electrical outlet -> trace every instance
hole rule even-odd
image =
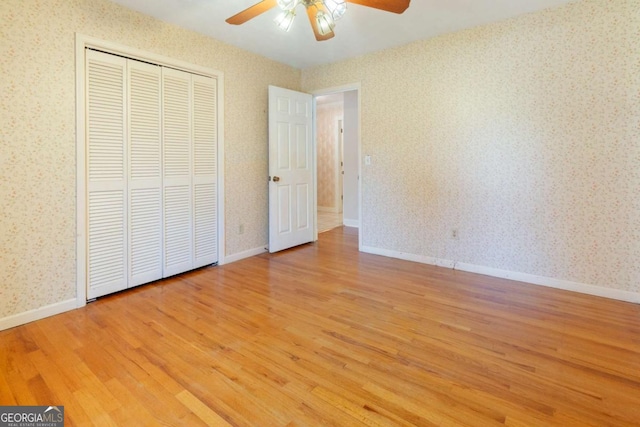
[[[238,230],[238,234],[244,234],[245,230],[244,224],[240,224]]]
[[[451,232],[451,239],[458,240],[459,236],[458,229],[452,229]]]

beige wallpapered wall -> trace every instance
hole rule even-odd
[[[337,141],[338,129],[337,120],[342,118],[343,114],[343,104],[341,98],[338,100],[330,99],[330,103],[322,103],[318,102],[316,111],[317,177],[318,207],[333,209],[337,209],[336,197],[337,159],[338,154]]]
[[[302,89],[308,91],[361,81],[362,152],[372,156],[372,166],[362,166],[362,243],[366,246],[640,293],[640,160],[640,8],[637,0],[585,0],[562,7],[425,41],[331,65],[302,71]],[[451,239],[451,230],[458,229],[459,239]]]
[[[267,240],[267,88],[270,84],[299,90],[300,71],[200,35],[153,19],[104,0],[1,0],[0,8],[0,318],[75,298],[76,175],[75,104],[75,32],[170,57],[224,72],[225,81],[225,172],[227,255],[263,246]],[[241,223],[245,225],[244,235],[236,233]]]

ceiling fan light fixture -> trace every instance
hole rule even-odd
[[[342,18],[347,10],[347,6],[345,0],[322,0],[326,8],[330,13],[333,20],[336,21]]]
[[[284,11],[277,16],[274,21],[279,28],[286,32],[290,30],[295,17],[295,9],[290,9],[292,10]]]
[[[280,8],[284,11],[289,11],[295,9],[300,0],[277,0],[277,3]]]
[[[343,17],[347,9],[347,3],[352,3],[383,11],[401,14],[409,7],[411,0],[258,0],[255,4],[226,19],[227,24],[240,25],[274,8],[279,8],[281,12],[274,21],[284,31],[290,31],[295,15],[295,9],[301,4],[304,8],[315,37],[317,41],[323,41],[331,39],[335,36],[334,32],[335,22]]]
[[[333,31],[334,26],[335,28],[335,23],[330,15],[321,10],[316,13],[316,20],[318,31],[322,36],[328,34]]]

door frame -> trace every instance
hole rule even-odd
[[[335,199],[336,213],[343,214],[344,204],[343,196],[344,194],[344,136],[343,132],[344,124],[344,117],[336,119],[336,132],[337,134],[335,139],[336,143],[335,145],[336,155],[336,183],[335,187],[336,195]]]
[[[357,92],[357,116],[358,114],[357,123],[358,134],[357,143],[358,167],[357,172],[358,176],[358,214],[359,219],[358,246],[361,251],[363,238],[362,215],[362,152],[361,148],[362,136],[361,128],[362,106],[362,91],[360,82],[356,82],[339,86],[313,90],[307,92],[313,95],[313,118],[312,122],[313,130],[313,148],[314,154],[313,158],[314,168],[314,184],[316,188],[314,196],[314,203],[316,207],[314,214],[315,216],[315,227],[314,240],[318,240],[317,213],[317,142],[316,97],[321,96],[353,91]],[[344,113],[343,115],[343,129],[344,127]],[[344,206],[343,208],[343,216],[344,214]]]
[[[86,101],[85,92],[85,49],[90,48],[113,54],[177,69],[200,75],[215,78],[217,83],[217,97],[216,101],[217,115],[217,231],[218,265],[225,264],[224,191],[224,74],[219,71],[160,55],[81,34],[76,32],[75,37],[76,125],[76,307],[86,306],[87,243],[86,180],[86,122],[85,105]]]

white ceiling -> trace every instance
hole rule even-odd
[[[502,20],[526,13],[562,5],[577,0],[413,0],[402,16],[350,3],[346,14],[336,25],[334,38],[323,42],[316,42],[303,6],[299,6],[298,14],[290,32],[286,33],[276,27],[273,20],[279,11],[275,8],[239,26],[227,24],[225,19],[258,2],[253,0],[111,0],[117,3],[164,21],[186,28],[300,69],[335,62],[360,55],[459,30]]]

